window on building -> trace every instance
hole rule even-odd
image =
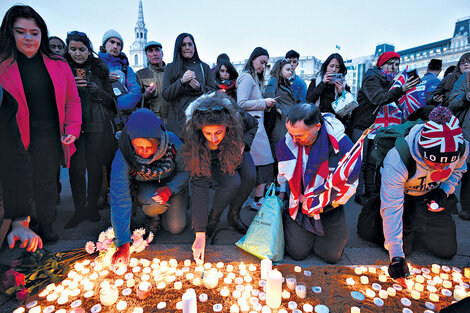
[[[138,55],[135,55],[135,65],[136,67],[139,63],[138,62]]]

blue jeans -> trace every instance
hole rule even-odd
[[[163,215],[162,224],[164,229],[172,234],[177,234],[182,232],[186,226],[187,222],[186,214],[188,207],[188,199],[187,190],[185,189],[176,194],[172,194],[167,202],[162,205],[155,202],[152,198],[157,189],[164,186],[154,181],[149,182],[138,182],[138,199],[142,206],[143,212],[148,216],[153,217],[159,215]]]

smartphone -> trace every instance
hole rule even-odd
[[[339,81],[342,82],[344,78],[344,77],[342,73],[333,73],[332,75],[331,73],[332,81],[333,82]]]
[[[86,80],[86,70],[84,69],[77,68],[76,71],[76,77],[80,78],[81,79]]]
[[[416,69],[412,70],[407,72],[407,73],[410,80],[412,80],[418,77],[419,78],[418,74]]]

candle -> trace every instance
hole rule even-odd
[[[272,269],[272,261],[269,259],[265,259],[261,260],[261,278],[262,280],[266,280],[268,276],[268,274]]]
[[[252,281],[252,277],[249,275],[245,275],[247,276],[243,276],[245,277],[243,278],[245,282],[250,283]]]
[[[301,266],[295,266],[294,269],[294,271],[298,273],[302,272],[302,270]]]
[[[239,307],[237,306],[239,305],[233,304],[230,308],[230,313],[239,313],[240,311]]]
[[[449,274],[445,273],[440,273],[440,277],[444,280],[449,280]]]
[[[217,270],[213,269],[209,271],[207,271],[204,275],[204,280],[203,278],[204,285],[206,288],[211,289],[217,287],[217,285],[219,282],[219,278]]]
[[[350,277],[346,279],[346,283],[349,285],[351,285],[351,286],[355,284],[355,282],[353,278]],[[289,285],[288,286],[289,288]]]
[[[266,287],[266,304],[271,308],[278,308],[281,304],[282,282],[282,274],[276,270],[271,270],[268,275]]]
[[[117,310],[122,311],[122,310],[126,309],[127,305],[127,302],[125,301],[119,301],[116,306]]]
[[[53,305],[46,307],[43,311],[43,313],[51,313],[55,311],[55,307]],[[13,312],[15,313],[15,311]]]
[[[192,280],[192,284],[195,286],[199,286],[201,283],[201,279],[197,277]]]
[[[421,283],[417,283],[414,285],[414,289],[417,291],[422,292],[424,289],[424,285],[420,284]]]
[[[174,289],[176,290],[180,290],[182,287],[182,282],[178,282],[180,281],[174,283]]]
[[[309,312],[313,312],[313,306],[307,303],[308,304],[304,304],[303,307],[303,311],[309,313]]]
[[[368,269],[369,272],[375,274],[376,272],[376,267],[370,266]]]
[[[368,284],[369,282],[369,280],[367,276],[361,276],[360,279],[361,283],[364,284]]]
[[[189,289],[183,294],[182,299],[182,303],[183,313],[196,313],[197,311],[197,307],[196,294],[194,290],[195,289]]]
[[[405,298],[401,298],[401,301],[402,305],[407,307],[411,305],[411,301],[409,299]]]
[[[435,276],[433,279],[434,282],[439,285],[440,284],[442,284],[443,280],[443,279],[438,276]]]
[[[208,295],[204,293],[203,293],[199,295],[199,301],[202,302],[206,302],[208,299]]]
[[[136,266],[132,268],[132,271],[135,273],[137,273],[142,269],[138,266]]]
[[[374,298],[376,294],[373,290],[369,289],[367,289],[365,293],[367,297],[372,298]]]
[[[38,306],[36,307],[35,307],[29,310],[28,313],[41,313],[41,308],[42,307]]]
[[[49,291],[45,289],[41,291],[38,295],[38,296],[42,298],[46,297],[49,293]]]
[[[131,288],[127,288],[123,290],[122,293],[124,296],[128,296],[132,293],[132,289]]]
[[[249,271],[254,272],[252,271],[256,271],[256,269],[257,269],[255,265],[251,264],[249,267]]]
[[[353,306],[352,308],[351,306],[351,313],[360,313],[360,308],[358,307]]]
[[[239,290],[235,290],[232,292],[232,296],[236,299],[240,298],[241,296],[241,291]]]
[[[304,270],[304,274],[306,277],[310,277],[312,273],[311,272],[306,270],[305,272]]]
[[[185,279],[192,280],[194,278],[194,274],[192,273],[187,273],[185,277],[187,278]]]
[[[467,293],[463,287],[461,286],[455,286],[453,295],[455,300],[457,301],[461,301],[460,300],[467,297]]]
[[[322,288],[319,286],[314,286],[313,285],[312,290],[315,294],[317,294],[322,292]]]
[[[436,264],[432,264],[432,272],[438,274],[439,274],[440,270],[441,266],[440,268],[440,265]]]
[[[240,269],[239,274],[242,276],[246,276],[247,274],[247,270],[245,269],[241,270]]]
[[[441,292],[444,296],[449,297],[451,297],[453,295],[451,291],[447,289],[442,289]]]
[[[464,275],[466,278],[470,278],[470,267],[466,267],[465,269],[464,267]]]
[[[295,289],[296,290],[296,294],[299,298],[304,299],[306,296],[306,286],[302,285],[297,285]]]
[[[452,288],[452,282],[451,282],[447,280],[445,280],[444,282],[443,280],[443,284],[442,282],[443,287],[448,289]]]
[[[158,282],[157,288],[158,290],[162,290],[166,288],[166,284],[164,282],[160,282],[159,284]]]
[[[62,296],[57,299],[57,303],[60,305],[62,305],[68,302],[69,300],[67,296]]]
[[[166,306],[166,302],[159,302],[157,305],[157,309],[160,310],[164,309]]]
[[[397,291],[401,291],[403,288],[401,285],[397,284],[393,284],[393,288],[397,290]]]
[[[143,308],[139,307],[135,307],[133,311],[131,312],[134,313],[144,313]],[[181,310],[181,308],[178,308],[178,304],[181,304],[181,302],[178,302],[176,306],[177,308],[177,309]]]
[[[382,282],[386,282],[387,280],[387,276],[382,274],[380,275],[379,276],[379,281]]]
[[[184,260],[183,264],[185,267],[189,267],[191,264],[191,260],[189,259],[185,259],[187,260]]]
[[[377,283],[373,283],[372,286],[373,289],[377,291],[380,290],[381,290],[381,285]]]
[[[437,294],[433,293],[432,292],[429,296],[429,299],[434,302],[438,302],[439,300],[439,296]]]
[[[388,298],[388,294],[386,290],[379,290],[379,297],[383,299],[387,299]]]
[[[412,290],[411,293],[411,297],[416,300],[419,300],[420,299],[420,295],[421,295],[419,291],[416,290]]]
[[[225,287],[223,287],[220,292],[220,293],[222,297],[226,297],[230,294],[229,290]]]
[[[264,313],[271,313],[271,309],[267,306],[263,306],[261,312]]]
[[[215,304],[213,307],[213,311],[216,312],[221,312],[223,308],[224,307],[220,304]]]
[[[283,290],[281,294],[282,299],[289,299],[290,297],[290,292],[286,290]]]
[[[129,287],[129,288],[134,286],[135,284],[135,280],[131,278],[132,279],[127,280],[126,282],[126,286]]]
[[[362,269],[359,267],[355,267],[354,270],[355,274],[360,275],[362,274]]]
[[[143,300],[147,298],[150,293],[151,288],[151,284],[147,281],[142,281],[144,282],[139,283],[136,291],[138,299],[141,300]]]
[[[227,284],[231,284],[232,283],[232,279],[228,278],[230,277],[225,277],[224,279],[224,283]]]
[[[433,293],[437,292],[437,288],[433,286],[429,285],[427,285],[427,290],[432,293]]]
[[[289,301],[288,304],[288,308],[291,310],[296,310],[298,306],[298,304],[294,301]]]
[[[228,264],[226,268],[227,272],[232,272],[234,268],[233,269],[233,265],[229,264],[229,266]]]
[[[388,295],[391,296],[395,296],[396,294],[396,289],[392,288],[393,287],[388,287],[387,290]]]
[[[374,298],[373,300],[375,305],[378,307],[382,307],[384,305],[384,301],[380,298]]]
[[[238,277],[235,279],[235,283],[238,284],[242,284],[244,281],[244,279],[240,277]]]

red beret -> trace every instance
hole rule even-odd
[[[381,66],[389,60],[393,58],[397,58],[400,59],[400,55],[396,52],[392,51],[387,51],[389,52],[385,52],[380,55],[377,61],[377,66]]]

